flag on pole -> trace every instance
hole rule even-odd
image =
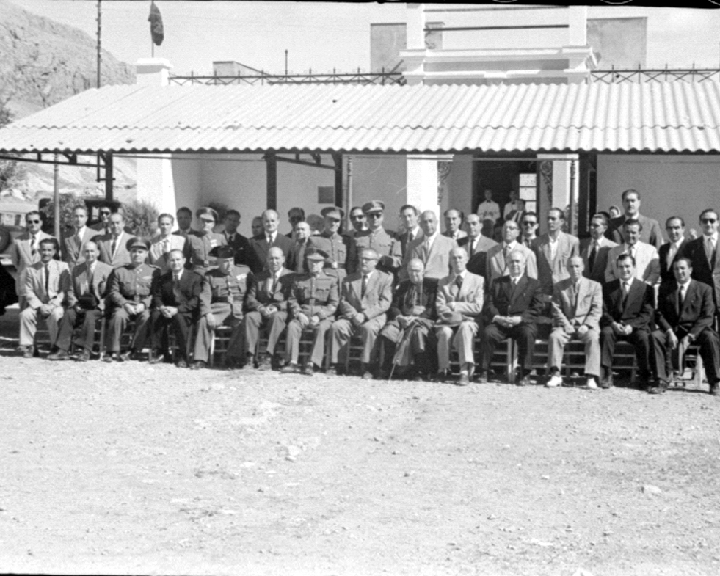
[[[148,19],[150,23],[150,31],[153,44],[160,46],[164,39],[164,28],[160,11],[153,0],[151,2],[150,13]]]

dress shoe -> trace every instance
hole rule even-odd
[[[33,358],[34,356],[34,347],[32,346],[27,346],[29,347],[25,347],[22,351],[22,357],[25,358]]]
[[[185,359],[180,359],[176,362],[176,366],[179,368],[183,368],[183,369],[188,367],[187,363]]]
[[[437,372],[433,375],[432,381],[436,383],[444,383],[450,381],[450,375],[448,371],[446,370],[442,370]]]
[[[113,361],[113,353],[108,353],[103,356],[102,361],[108,363],[112,363]],[[80,357],[79,356],[75,358],[78,362]]]
[[[313,362],[309,361],[308,361],[302,370],[302,373],[307,376],[313,376],[315,371]]]
[[[586,380],[586,385],[585,383],[586,388],[591,389],[597,389],[597,384],[595,378],[591,376],[588,376]]]
[[[711,384],[710,383],[709,394],[715,396],[720,396],[720,382],[716,382]]]
[[[300,369],[297,363],[289,363],[281,369],[281,373],[288,374],[295,374],[300,373]]]
[[[560,372],[556,372],[551,375],[550,379],[546,382],[546,387],[557,387],[561,386],[563,382],[562,378],[559,373]]]
[[[488,375],[486,371],[479,371],[477,375],[477,382],[481,384],[487,384],[488,382]]]
[[[119,352],[115,354],[115,360],[118,362],[125,362],[129,360],[130,352],[122,353]]]
[[[468,373],[462,372],[459,377],[458,381],[456,383],[457,386],[468,386],[470,383],[470,379]]]
[[[516,379],[516,385],[519,386],[528,386],[532,384],[529,375],[526,374]]]
[[[411,381],[416,382],[423,382],[427,380],[428,379],[426,374],[416,372],[413,376],[412,375]]]
[[[658,394],[662,394],[666,391],[667,387],[667,383],[663,382],[658,382],[647,390],[649,394],[653,394],[654,395]]]
[[[258,370],[263,371],[271,371],[272,369],[272,360],[270,356],[269,355],[265,355],[260,361],[258,366]]]
[[[91,357],[90,351],[86,349],[83,349],[78,355],[76,358],[77,361],[82,362],[88,362],[90,359],[90,355]]]
[[[47,359],[53,361],[58,361],[69,360],[70,356],[67,351],[61,350],[57,351],[59,352],[52,353],[48,355]]]
[[[164,354],[160,354],[155,350],[151,350],[149,353],[148,359],[148,363],[151,364],[156,364],[164,360]]]
[[[206,363],[203,361],[198,361],[192,362],[191,368],[192,370],[196,370],[203,369],[206,367]]]
[[[612,375],[609,376],[601,380],[600,387],[604,389],[608,389],[613,387],[614,383]]]

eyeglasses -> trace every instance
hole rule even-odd
[[[524,221],[521,223],[525,226],[532,225],[537,225],[537,222],[525,221]]]
[[[39,219],[35,219],[31,220],[27,220],[27,224],[37,224],[43,222]]]
[[[716,220],[718,219],[710,218],[704,218],[700,221],[704,224],[712,224],[718,221]]]
[[[374,218],[381,218],[383,215],[380,213],[371,213],[367,215],[367,217]]]
[[[98,213],[101,215],[109,215],[111,212],[108,210],[102,210]]]

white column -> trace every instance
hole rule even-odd
[[[172,166],[172,154],[153,154],[154,158],[142,159],[137,159],[137,198],[154,204],[161,213],[175,214],[176,208],[175,189]],[[172,67],[169,61],[162,59],[145,58],[137,60],[136,67],[137,73],[136,84],[143,86],[167,86],[169,82],[169,71]]]
[[[408,3],[407,8],[407,49],[425,49],[425,36],[426,18],[423,4],[415,3]]]
[[[551,208],[558,208],[564,210],[571,204],[571,196],[577,205],[579,186],[579,158],[578,154],[561,154],[537,154],[539,160],[546,158],[552,159],[552,192],[550,197],[541,198],[539,208],[540,212],[539,217],[541,224],[541,232],[545,226],[547,210]],[[575,175],[574,182],[571,182],[571,173],[572,161],[575,161]]]
[[[452,155],[407,155],[407,176],[406,199],[405,203],[414,205],[421,211],[432,210],[440,217],[444,202],[447,206],[447,170],[438,170],[438,162],[452,162]]]
[[[567,6],[569,27],[568,44],[572,46],[583,46],[587,45],[586,31],[587,23],[587,6]]]

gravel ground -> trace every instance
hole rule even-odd
[[[718,399],[696,390],[672,390],[659,397],[624,388],[591,391],[575,388],[518,387],[493,383],[460,388],[450,385],[282,375],[274,373],[181,370],[169,365],[49,362],[41,358],[25,360],[15,356],[16,311],[0,319],[0,386],[4,417],[0,421],[0,469],[5,470],[0,488],[0,572],[215,574],[424,575],[441,574],[664,575],[720,573],[720,519],[719,492],[720,436]]]

